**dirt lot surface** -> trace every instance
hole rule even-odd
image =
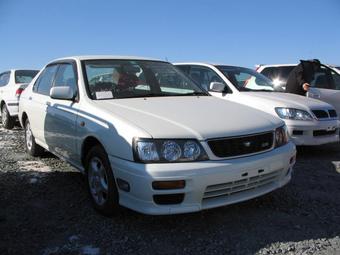
[[[126,209],[118,216],[110,218],[103,217],[93,210],[82,175],[67,164],[47,153],[43,158],[31,158],[24,153],[23,132],[19,127],[11,131],[4,130],[0,125],[0,254],[41,254],[45,255],[60,254],[234,254],[340,254],[340,144],[329,145],[311,149],[301,148],[298,152],[298,159],[292,181],[286,187],[259,198],[238,204],[191,214],[168,216],[146,216]]]

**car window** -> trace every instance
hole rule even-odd
[[[38,71],[36,70],[16,70],[15,73],[15,83],[27,83],[31,82],[32,79],[37,75]]]
[[[310,83],[312,87],[320,88],[325,89],[336,89],[335,82],[335,81],[333,77],[333,74],[336,79],[335,72],[331,71],[332,70],[324,66],[321,66],[318,71],[316,71],[314,75],[314,79]]]
[[[50,94],[50,90],[52,86],[53,81],[58,67],[57,65],[51,65],[46,67],[37,80],[34,86],[33,90],[39,94],[48,95]]]
[[[126,60],[89,60],[84,62],[87,85],[89,96],[93,99],[102,99],[123,98],[149,96],[165,96],[188,95],[194,93],[206,93],[172,65],[168,63],[156,61]]]
[[[8,84],[10,77],[10,72],[8,72],[0,74],[0,87],[5,86]]]
[[[77,81],[75,73],[72,64],[60,64],[55,79],[54,83],[54,87],[63,86],[68,86],[72,88],[76,93],[77,89]]]
[[[237,89],[241,91],[258,90],[265,90],[272,91],[274,90],[274,86],[271,80],[266,77],[263,75],[251,69],[242,67],[232,66],[216,66]]]
[[[286,83],[288,79],[288,77],[290,73],[294,68],[296,66],[278,66],[276,67],[267,67],[262,70],[261,73],[273,81],[279,80],[282,82]]]
[[[193,80],[198,84],[204,89],[208,92],[210,84],[212,82],[220,82],[224,84],[226,84],[225,83],[222,78],[220,78],[216,72],[207,67],[201,66],[184,66],[178,65],[180,66],[176,66],[179,68],[188,75]]]

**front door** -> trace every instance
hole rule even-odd
[[[65,100],[48,98],[47,114],[45,120],[45,136],[46,142],[50,145],[50,149],[57,154],[69,160],[74,161],[80,157],[77,155],[81,153],[76,150],[76,124],[78,109],[78,94],[77,79],[75,63],[60,63],[53,85],[53,87],[70,87],[74,92],[75,98],[72,100]]]

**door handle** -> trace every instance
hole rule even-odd
[[[32,100],[32,99],[31,95],[28,99],[28,100]]]
[[[50,102],[46,102],[47,107],[48,106],[51,106],[51,103]]]

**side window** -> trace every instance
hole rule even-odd
[[[0,87],[5,86],[8,84],[10,77],[10,72],[5,72],[7,73],[2,73],[0,76]]]
[[[55,78],[54,87],[63,86],[68,86],[72,88],[75,93],[77,90],[77,81],[75,73],[72,65],[70,64],[60,64]]]
[[[337,73],[333,71],[331,71],[332,77],[334,82],[335,88],[336,90],[340,90],[340,75]]]
[[[56,72],[58,67],[57,65],[53,65],[46,67],[44,71],[41,74],[35,84],[33,90],[38,93],[41,94],[45,95],[49,95],[55,75]]]
[[[219,82],[224,83],[224,81],[212,70],[206,67],[198,66],[191,66],[189,73],[188,73],[191,78],[201,86],[204,90],[208,91],[211,82]]]
[[[324,66],[320,66],[322,67],[314,74],[314,78],[311,82],[311,86],[318,88],[327,89],[336,89],[335,86],[333,78],[331,72],[332,71]]]
[[[264,68],[261,72],[261,74],[265,75],[266,76],[270,79],[273,80],[275,78],[276,78],[275,70],[274,68],[266,67],[268,68]]]

